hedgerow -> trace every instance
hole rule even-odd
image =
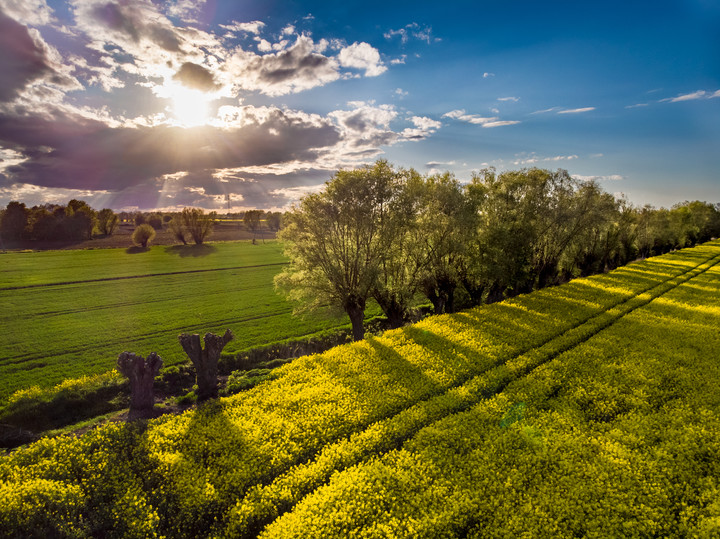
[[[638,493],[648,510],[628,509],[642,521],[629,535],[664,529],[658,523],[679,500],[695,505],[686,525],[691,532],[711,527],[718,514],[711,501],[718,484],[692,479],[700,447],[710,447],[708,456],[715,458],[716,424],[703,412],[693,420],[684,387],[673,388],[670,377],[654,385],[643,381],[686,368],[688,381],[697,376],[696,365],[679,359],[660,370],[665,361],[663,325],[675,325],[683,335],[682,319],[670,319],[656,308],[685,310],[669,302],[703,306],[689,318],[694,332],[678,349],[700,340],[690,357],[718,349],[717,337],[706,336],[718,324],[716,310],[718,245],[711,244],[627,266],[615,271],[458,314],[431,317],[415,325],[298,360],[277,369],[276,376],[243,393],[208,403],[181,415],[137,423],[101,427],[82,436],[45,439],[0,459],[0,489],[15,501],[0,506],[0,532],[5,535],[119,536],[251,536],[257,533],[304,536],[395,535],[401,536],[514,535],[523,523],[547,536],[555,525],[560,534],[594,534],[604,525],[617,532],[620,502],[627,502],[646,476],[658,482]],[[637,439],[649,456],[654,447],[672,448],[670,433],[684,433],[682,425],[664,414],[674,409],[691,428],[709,427],[709,433],[692,432],[705,446],[686,441],[687,464],[671,470],[672,455],[636,461],[629,440]],[[608,364],[625,365],[625,355],[633,362],[658,357],[628,382]],[[666,473],[688,476],[697,494],[670,493],[663,485],[673,485]],[[611,503],[599,499],[602,477],[614,482],[629,477]],[[641,437],[656,432],[642,421],[667,426],[654,446]],[[659,317],[653,345],[641,335],[652,316]],[[574,499],[564,500],[562,488],[574,488]],[[564,473],[574,481],[568,487],[557,473]],[[643,398],[655,406],[644,415]],[[668,496],[666,507],[658,501],[661,494]],[[716,469],[703,468],[703,478]],[[627,423],[636,413],[639,424]],[[655,467],[665,462],[670,472]]]

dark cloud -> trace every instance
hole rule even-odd
[[[184,62],[173,78],[177,80],[187,87],[201,90],[206,92],[216,90],[219,86],[215,81],[212,73],[207,69],[197,64],[190,62]]]
[[[252,107],[245,107],[243,124],[232,127],[221,128],[206,126],[187,129],[165,125],[153,127],[109,127],[97,121],[83,119],[30,116],[0,116],[0,144],[21,153],[27,160],[9,168],[5,172],[13,182],[56,188],[62,188],[116,191],[170,174],[255,166],[263,166],[300,161],[313,161],[321,150],[336,144],[341,137],[332,123],[273,108],[263,109],[262,114],[253,115]]]
[[[16,97],[28,83],[40,78],[53,75],[54,71],[48,58],[46,50],[42,43],[35,40],[27,27],[17,22],[0,11],[0,73],[0,101],[9,101]]]
[[[290,48],[276,53],[261,55],[239,50],[229,64],[228,69],[239,87],[249,90],[258,90],[269,95],[280,95],[296,92],[323,85],[340,78],[338,60],[317,53],[311,37],[300,36]]]
[[[89,13],[93,21],[119,34],[128,38],[137,44],[144,38],[154,43],[169,52],[179,52],[181,47],[181,41],[173,27],[159,22],[157,17],[148,17],[148,6],[142,6],[143,2],[135,3],[131,2],[123,3],[106,2],[94,5]]]

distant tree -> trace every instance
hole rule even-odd
[[[183,243],[185,246],[187,243],[188,234],[184,227],[181,216],[175,215],[168,223],[168,227],[172,234],[175,239]]]
[[[91,239],[97,222],[97,212],[94,210],[84,201],[73,199],[68,204],[65,210],[65,217],[64,226],[67,238],[75,240]]]
[[[139,212],[136,212],[133,217],[134,222],[136,227],[142,225],[140,224],[144,224],[147,222],[146,217],[143,213]]]
[[[269,229],[274,232],[277,233],[280,229],[282,225],[282,219],[283,217],[281,212],[268,212],[266,215],[266,222]]]
[[[181,218],[184,228],[196,244],[200,245],[211,233],[213,229],[213,224],[214,212],[210,214],[205,214],[203,210],[199,208],[184,208],[181,214]]]
[[[134,231],[132,235],[132,239],[135,244],[140,246],[146,248],[148,244],[153,240],[156,234],[155,230],[150,225],[146,224],[140,224]]]
[[[109,208],[105,208],[98,212],[98,216],[97,227],[100,233],[104,235],[112,235],[118,227],[119,221],[119,217]]]
[[[146,217],[146,222],[156,230],[162,230],[163,222],[161,214],[155,213],[151,213]]]
[[[8,203],[0,222],[0,229],[4,239],[19,239],[25,232],[28,225],[29,211],[24,204],[16,201],[12,201]]]
[[[393,190],[394,173],[386,161],[377,161],[373,167],[367,166],[359,169],[338,171],[327,183],[323,191],[305,196],[286,216],[286,223],[279,236],[283,241],[290,263],[275,279],[276,286],[286,294],[289,299],[299,301],[300,310],[331,306],[345,310],[351,321],[354,340],[364,338],[364,310],[375,286],[381,260],[380,224],[385,216]]]
[[[262,210],[247,210],[244,215],[243,221],[246,226],[253,234],[253,238],[252,243],[255,244],[256,242],[256,234],[260,226],[261,220],[264,213]]]
[[[167,224],[168,223],[173,219],[173,215],[171,214],[164,214],[162,217],[162,219],[163,223]]]

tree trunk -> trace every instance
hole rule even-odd
[[[162,359],[154,352],[150,353],[146,359],[129,352],[123,352],[118,357],[117,363],[119,372],[129,379],[131,394],[131,401],[128,420],[153,417],[154,398],[153,387],[154,378],[162,366]]]
[[[377,292],[374,296],[377,302],[380,306],[388,320],[388,322],[391,328],[395,329],[403,326],[407,317],[407,307],[397,300],[397,296],[387,293]]]
[[[181,345],[195,367],[198,387],[197,393],[198,401],[204,401],[218,396],[217,378],[219,357],[226,344],[234,338],[233,333],[228,329],[222,337],[207,332],[204,337],[205,349],[202,349],[199,334],[182,334],[178,337]]]
[[[365,301],[357,298],[351,298],[346,301],[345,309],[350,319],[352,325],[353,339],[355,341],[361,341],[364,337],[365,331],[363,323],[364,321],[364,317]]]
[[[486,299],[486,303],[489,304],[501,301],[504,299],[504,296],[502,288],[496,281],[490,288]]]

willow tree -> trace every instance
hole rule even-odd
[[[283,242],[290,264],[275,278],[276,287],[290,299],[298,302],[298,311],[329,306],[343,310],[350,317],[354,340],[364,338],[364,310],[375,286],[384,247],[381,237],[391,201],[396,193],[396,174],[386,160],[381,160],[372,165],[353,170],[339,170],[327,183],[321,192],[305,196],[284,218],[284,227],[278,236]]]

